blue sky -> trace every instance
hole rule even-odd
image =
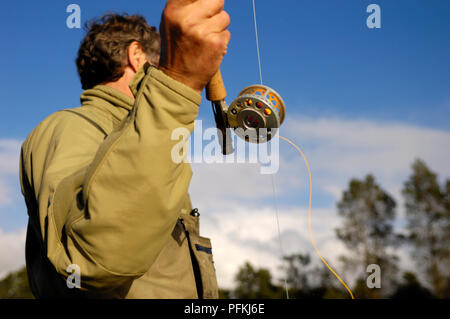
[[[419,1],[336,1],[332,0],[306,1],[283,1],[281,6],[273,1],[257,0],[257,7],[264,82],[278,90],[287,102],[289,114],[306,114],[314,117],[331,114],[346,117],[370,118],[385,121],[404,121],[423,126],[449,129],[450,95],[450,2],[443,0]],[[1,53],[2,75],[0,83],[3,93],[2,109],[5,115],[0,118],[0,137],[22,138],[44,117],[61,108],[78,105],[81,91],[74,63],[77,49],[84,33],[83,29],[68,29],[65,24],[67,1],[9,1],[4,3],[0,15],[1,27],[0,32],[4,49]],[[259,81],[256,56],[251,1],[228,0],[225,5],[232,18],[230,29],[233,34],[228,53],[223,63],[222,69],[231,100],[245,86]],[[150,24],[158,25],[164,1],[76,1],[81,6],[83,23],[108,11],[139,13],[144,15]],[[378,3],[382,10],[382,29],[373,30],[366,28],[366,6],[371,3]],[[209,107],[205,102],[199,115],[203,118],[211,118]]]
[[[318,226],[324,241],[331,238],[336,219],[334,205],[339,193],[351,177],[360,177],[369,172],[374,172],[384,187],[396,196],[409,171],[409,166],[415,157],[423,157],[441,175],[450,176],[448,167],[450,138],[450,0],[371,0],[288,0],[282,1],[256,0],[264,83],[276,89],[283,97],[287,105],[286,127],[282,134],[300,143],[310,160],[315,184],[314,205],[330,224]],[[0,125],[0,235],[22,231],[27,219],[18,186],[14,163],[18,145],[41,120],[59,109],[79,106],[79,97],[82,92],[74,62],[79,44],[84,35],[84,29],[70,29],[66,27],[66,7],[73,2],[80,6],[83,23],[108,11],[143,14],[150,24],[158,26],[165,1],[10,1],[3,3],[0,15],[0,34],[3,49],[0,53],[1,70],[0,85],[2,95]],[[213,204],[220,202],[237,216],[256,209],[272,210],[270,181],[245,168],[194,168],[192,196],[203,210],[211,209],[211,219],[205,222],[210,232],[220,232],[220,228],[213,218],[222,209],[215,209]],[[228,103],[246,86],[259,82],[259,78],[251,0],[226,0],[226,10],[230,13],[232,40],[222,66],[222,72],[229,95]],[[294,150],[285,145],[280,148],[282,155],[282,167],[276,181],[279,190],[281,215],[289,225],[292,209],[306,207],[306,174],[303,164]],[[374,2],[381,7],[381,29],[368,29],[366,7]],[[258,194],[230,190],[231,182],[240,177],[239,184],[252,187],[247,181],[251,177],[263,186]],[[213,125],[210,104],[203,100],[199,116],[207,125]],[[243,205],[243,199],[254,200],[262,205]],[[216,235],[224,241],[229,234]],[[0,273],[9,266],[0,264]],[[231,270],[222,270],[225,277]],[[253,255],[259,259],[256,247]]]

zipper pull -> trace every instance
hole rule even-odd
[[[200,215],[198,209],[199,208],[194,208],[190,213],[191,216],[195,217],[199,217]]]

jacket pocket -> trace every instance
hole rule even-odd
[[[199,269],[202,286],[202,296],[199,296],[199,298],[203,297],[205,299],[218,299],[218,286],[216,277],[216,273],[214,265],[211,242],[210,239],[193,234],[189,234],[190,240],[191,251],[197,261]]]

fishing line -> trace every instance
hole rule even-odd
[[[258,63],[259,72],[260,84],[263,85],[262,71],[261,60],[258,30],[257,24],[256,11],[255,0],[252,0],[253,13],[256,44]],[[273,192],[274,204],[276,215],[277,228],[280,253],[282,258],[284,255],[282,247],[281,234],[279,220],[278,204],[275,183],[275,179],[274,174],[271,174],[272,190]],[[286,294],[286,298],[289,299],[289,295],[287,283],[287,274],[284,280],[285,290]]]
[[[288,139],[281,136],[279,137],[293,146],[299,152],[305,163],[308,171],[309,179],[309,193],[308,216],[308,227],[310,239],[314,249],[316,253],[325,265],[330,271],[346,289],[350,295],[352,299],[356,299],[355,298],[351,290],[348,286],[327,262],[322,256],[315,243],[313,238],[311,224],[311,212],[312,190],[312,181],[311,174],[308,162],[305,156],[299,147],[294,143]],[[260,83],[263,86],[261,59],[258,30],[255,0],[252,0],[253,14],[254,25],[258,63]],[[280,226],[279,221],[279,217],[277,196],[275,184],[275,179],[274,174],[271,174],[272,187],[274,203],[275,208],[277,225],[278,237],[280,249],[280,253],[282,257],[284,256],[282,246]],[[285,289],[287,299],[289,299],[289,295],[286,276],[284,279]]]
[[[258,29],[257,25],[256,12],[255,0],[252,0],[253,10],[254,25],[255,33],[256,44],[257,50],[257,54],[259,70],[260,84],[263,85],[262,73],[261,62],[260,52],[259,41]]]
[[[355,298],[351,290],[347,285],[321,255],[317,247],[313,238],[311,224],[311,212],[312,190],[312,181],[310,168],[307,160],[304,154],[298,146],[294,143],[288,139],[281,136],[279,137],[293,146],[300,154],[304,161],[307,168],[309,179],[309,193],[308,216],[308,226],[310,239],[314,249],[316,253],[325,265],[334,275],[339,281],[346,289],[350,295],[352,299],[356,299]]]

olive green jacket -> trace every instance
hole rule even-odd
[[[31,288],[36,297],[157,298],[218,298],[217,285],[210,240],[199,236],[198,217],[189,215],[192,209],[188,193],[192,172],[189,163],[175,163],[171,158],[172,147],[180,141],[170,139],[174,128],[186,128],[192,133],[201,98],[199,94],[147,64],[136,75],[130,85],[136,100],[108,86],[99,85],[83,93],[81,97],[82,107],[60,111],[48,117],[33,130],[22,146],[20,171],[22,191],[27,205],[29,218],[26,245],[26,259]],[[81,274],[81,288],[68,288],[67,281],[73,279],[73,265],[78,266]]]

